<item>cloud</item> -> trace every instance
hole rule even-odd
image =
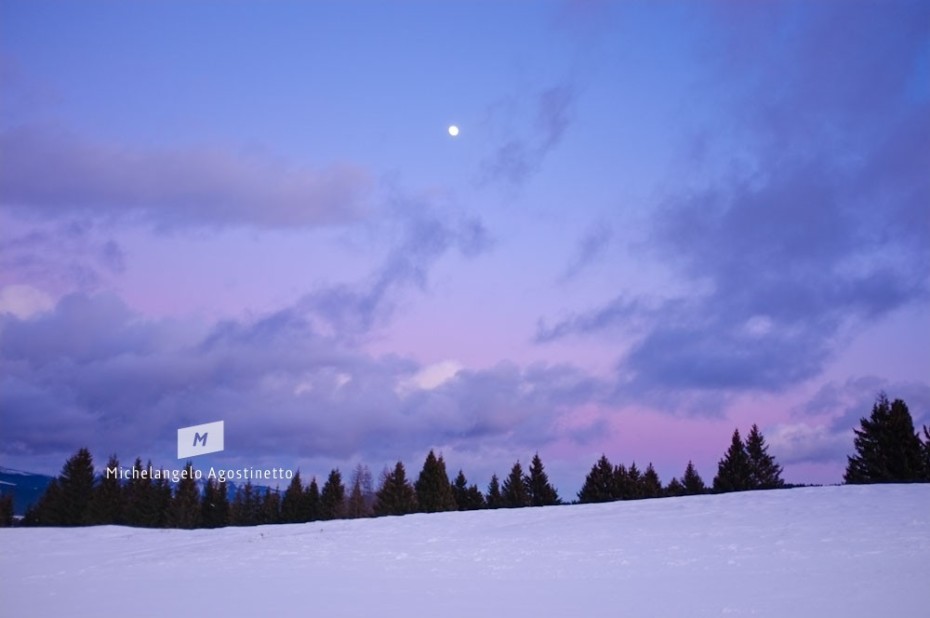
[[[449,216],[428,207],[415,205],[406,207],[399,216],[403,230],[400,241],[392,248],[384,262],[368,280],[358,285],[341,284],[314,291],[304,296],[300,303],[302,310],[311,312],[334,332],[347,336],[362,334],[385,322],[391,316],[398,294],[411,287],[421,290],[427,289],[430,271],[436,261],[453,249],[465,257],[470,258],[485,252],[491,245],[490,235],[480,219],[463,215]]]
[[[25,319],[51,309],[54,304],[52,299],[49,295],[30,285],[17,284],[0,288],[0,314],[8,313],[20,319]]]
[[[749,45],[740,29],[723,27],[748,16],[737,10],[720,24],[723,38],[717,68],[728,78],[712,91],[713,100],[727,121],[717,128],[721,134],[739,136],[740,148],[716,161],[695,186],[669,187],[653,213],[646,243],[652,255],[698,291],[652,305],[620,293],[604,304],[538,328],[538,342],[608,330],[632,330],[632,344],[619,362],[620,391],[638,393],[778,392],[818,375],[856,326],[882,319],[897,309],[930,299],[930,228],[926,224],[926,204],[930,203],[930,102],[925,92],[916,94],[921,58],[926,58],[926,8],[896,4],[895,12],[874,11],[871,5],[813,10],[813,18],[793,21],[780,11],[765,21],[767,35]],[[901,29],[900,36],[886,37],[888,28]]]
[[[6,209],[36,218],[87,217],[98,219],[141,222],[163,228],[250,226],[261,228],[306,227],[352,222],[365,214],[367,197],[372,184],[368,173],[355,165],[341,164],[318,169],[287,164],[273,158],[209,148],[142,148],[94,140],[62,130],[26,126],[0,132],[0,148],[4,153],[4,164],[0,169],[0,204]]]
[[[471,370],[451,365],[429,366],[396,356],[374,357],[333,337],[320,334],[302,312],[292,307],[249,321],[228,321],[198,326],[170,320],[151,321],[130,310],[116,296],[75,294],[63,298],[52,311],[23,319],[7,314],[0,318],[0,419],[5,432],[0,456],[8,461],[56,455],[62,459],[84,444],[97,454],[116,452],[126,461],[138,455],[171,464],[176,428],[202,422],[225,419],[228,463],[289,465],[304,458],[346,462],[362,454],[367,461],[418,460],[427,449],[438,444],[460,452],[481,453],[488,449],[530,451],[558,438],[560,419],[579,406],[603,396],[605,385],[570,366],[541,364],[521,367],[505,362],[487,369]],[[413,382],[425,388],[403,389]]]
[[[610,244],[613,234],[611,226],[606,221],[598,221],[590,226],[579,240],[575,249],[574,253],[560,279],[563,283],[576,277],[584,270],[603,256]]]
[[[546,156],[559,144],[571,122],[571,114],[577,94],[575,88],[570,84],[561,84],[546,89],[536,94],[533,100],[535,111],[521,111],[518,115],[527,114],[534,118],[533,124],[515,131],[510,125],[503,131],[507,137],[481,162],[481,183],[503,182],[512,186],[522,185],[533,175],[539,171]]]

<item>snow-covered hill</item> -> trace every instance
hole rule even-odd
[[[302,616],[440,616],[444,618],[486,616],[694,616],[744,615],[783,617],[864,616],[924,617],[929,615],[927,591],[930,580],[930,485],[813,488],[590,505],[427,515],[209,531],[147,530],[117,527],[0,530],[0,587],[4,612],[11,616]]]

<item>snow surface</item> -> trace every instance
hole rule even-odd
[[[930,484],[811,488],[589,505],[425,515],[207,531],[151,530],[116,527],[0,530],[0,596],[5,616],[379,616],[517,616],[726,616],[823,617],[927,616],[930,585]]]

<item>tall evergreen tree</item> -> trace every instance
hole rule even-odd
[[[4,494],[0,496],[0,527],[10,527],[13,525],[14,517],[14,506],[12,494]]]
[[[651,462],[647,466],[646,470],[643,474],[640,483],[641,488],[640,495],[644,498],[656,498],[661,496],[663,490],[661,481]]]
[[[676,497],[685,495],[685,488],[679,479],[673,477],[665,489],[664,495],[670,497]]]
[[[923,442],[924,466],[925,470],[925,480],[930,481],[930,427],[924,424],[923,430],[924,437]]]
[[[284,494],[281,504],[281,519],[282,523],[299,523],[304,520],[304,510],[305,496],[299,469],[292,478],[287,489]]]
[[[578,495],[579,503],[600,503],[607,502],[617,499],[617,491],[614,467],[603,453],[600,458],[591,468]]]
[[[643,491],[642,474],[634,461],[627,470],[626,477],[625,490],[623,494],[624,499],[639,499],[643,497]]]
[[[733,434],[730,447],[724,457],[719,461],[718,472],[713,481],[713,489],[718,492],[742,491],[752,488],[751,481],[751,470],[749,458],[737,428]]]
[[[561,504],[561,501],[556,490],[550,483],[542,462],[537,451],[532,460],[526,485],[529,495],[529,501],[531,506],[545,506]]]
[[[249,479],[244,485],[239,487],[236,492],[235,497],[230,507],[230,524],[236,526],[253,526],[258,524],[260,519],[261,498],[255,486],[254,487]]]
[[[201,499],[195,478],[192,462],[187,462],[169,505],[167,525],[176,528],[191,529],[200,527],[202,514]]]
[[[416,492],[419,511],[428,513],[455,510],[456,506],[455,500],[442,456],[436,457],[433,450],[430,450],[427,456],[422,469],[414,486]]]
[[[458,474],[452,484],[452,490],[456,501],[457,509],[461,511],[478,510],[485,507],[485,498],[476,484],[469,485],[463,471],[459,470]]]
[[[417,511],[417,496],[415,490],[406,477],[405,467],[402,462],[398,460],[393,471],[386,471],[382,476],[381,485],[377,493],[374,508],[375,515],[380,516],[409,514]]]
[[[928,475],[925,469],[925,458],[920,440],[914,429],[913,420],[905,403],[898,398],[889,404],[886,394],[880,393],[874,405],[870,418],[860,420],[860,429],[856,429],[854,443],[857,455],[848,457],[848,464],[844,477],[846,483],[854,484],[896,482],[910,482],[926,480]]]
[[[314,475],[305,493],[304,514],[301,521],[316,521],[321,519],[321,497],[319,487],[316,479]]]
[[[119,462],[117,457],[114,453],[108,460],[106,469],[98,481],[93,490],[85,521],[85,523],[92,525],[102,525],[123,524],[124,500],[124,493],[118,475],[113,472],[119,470]]]
[[[524,476],[520,462],[518,460],[514,465],[508,477],[504,480],[501,491],[503,506],[507,508],[516,508],[525,507],[530,505],[530,497],[528,487],[528,477]]]
[[[344,517],[345,505],[345,487],[342,480],[341,473],[338,469],[332,469],[321,491],[320,518],[324,520],[338,519]]]
[[[259,514],[258,523],[263,525],[280,523],[280,510],[281,498],[279,488],[276,487],[273,491],[271,488],[266,488],[264,495],[262,496]]]
[[[634,461],[632,468],[635,478],[631,478],[630,473],[622,463],[616,465],[613,470],[613,500],[622,500],[634,498],[637,494],[638,476],[638,470],[636,470]]]
[[[58,478],[58,484],[60,491],[60,504],[59,509],[60,519],[57,525],[70,526],[76,526],[85,523],[94,487],[95,475],[92,457],[88,449],[82,447],[65,463]]]
[[[201,501],[201,522],[203,527],[208,528],[216,528],[225,527],[229,522],[229,503],[227,493],[227,489],[225,481],[221,482],[214,478],[208,478],[204,490]]]
[[[133,473],[125,488],[126,501],[124,519],[128,525],[143,527],[153,527],[157,524],[159,515],[156,510],[157,509],[154,484],[148,473],[149,468],[143,468],[141,458],[136,458],[133,467]]]
[[[750,468],[750,486],[754,489],[771,489],[784,487],[784,483],[781,477],[782,467],[776,463],[774,457],[768,453],[768,448],[757,425],[754,423],[746,440],[746,451],[749,458]]]
[[[358,518],[369,517],[373,513],[374,494],[373,490],[370,470],[366,465],[358,464],[353,472],[350,484],[351,489],[346,504],[346,516],[349,518]]]
[[[488,489],[486,503],[487,508],[492,509],[496,509],[504,507],[504,500],[502,494],[499,480],[496,474],[492,474]]]
[[[172,501],[172,490],[171,485],[166,475],[155,481],[153,493],[154,501],[154,511],[156,515],[156,520],[154,526],[163,528],[169,526],[169,513]]]
[[[706,488],[703,480],[694,466],[692,461],[689,461],[682,479],[682,484],[687,495],[695,495],[704,493]]]

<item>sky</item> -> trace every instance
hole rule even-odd
[[[709,483],[734,431],[758,424],[790,483],[840,483],[856,427],[881,391],[906,401],[917,425],[930,423],[930,10],[924,2],[403,2],[247,2],[71,3],[0,1],[0,465],[53,475],[76,449],[86,445],[101,465],[110,453],[176,468],[176,429],[224,419],[227,449],[195,464],[300,469],[304,477],[365,464],[376,472],[400,459],[415,473],[431,448],[480,486],[538,452],[563,498],[571,499],[601,453],[617,463],[653,464],[664,482],[681,475],[690,459]]]

